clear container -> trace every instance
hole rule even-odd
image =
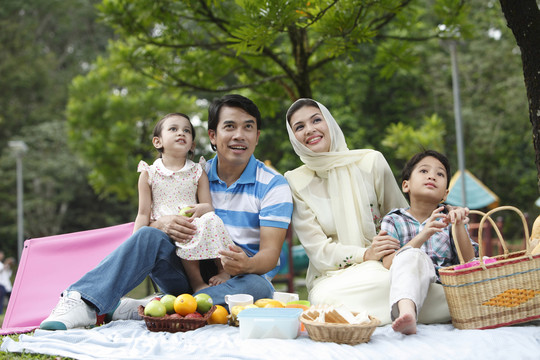
[[[298,336],[300,329],[300,323],[299,318],[303,311],[301,308],[248,308],[243,310],[238,314],[240,333],[241,338],[259,339],[264,338],[294,339]]]

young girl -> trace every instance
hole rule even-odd
[[[187,216],[193,217],[193,222],[197,227],[197,232],[191,240],[182,244],[176,241],[177,255],[181,258],[191,286],[194,292],[225,282],[229,277],[221,265],[218,252],[221,249],[227,249],[233,243],[221,219],[214,213],[211,201],[208,178],[201,165],[194,162],[187,157],[192,157],[195,146],[195,134],[194,129],[187,115],[179,113],[173,113],[167,115],[158,122],[154,129],[152,143],[161,156],[150,166],[142,160],[139,164],[138,170],[141,174],[138,182],[139,196],[139,208],[133,232],[164,215],[179,215],[181,210],[188,207]],[[209,279],[209,284],[205,283],[200,272],[198,260],[214,258],[218,269],[218,274]]]

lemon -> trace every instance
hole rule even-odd
[[[231,308],[230,314],[234,317],[236,317],[241,311],[245,309],[245,306],[240,305],[236,305]]]
[[[275,308],[282,308],[286,306],[281,302],[277,300],[273,299],[269,299],[265,298],[266,299],[261,299],[257,300],[254,304],[259,307],[268,308],[268,307]]]

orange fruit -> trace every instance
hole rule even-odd
[[[286,304],[285,308],[299,308],[304,310],[304,311],[309,309],[309,307],[305,305],[301,304]]]
[[[176,299],[174,303],[174,309],[176,313],[181,315],[184,316],[188,314],[193,313],[196,311],[197,307],[197,303],[195,299],[192,295],[188,294],[180,294]]]
[[[227,324],[228,320],[227,316],[229,315],[227,310],[222,306],[220,305],[216,305],[216,308],[208,320],[208,324]]]

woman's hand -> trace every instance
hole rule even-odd
[[[196,226],[192,224],[193,218],[189,218],[184,216],[176,215],[167,215],[159,217],[159,219],[149,225],[166,233],[173,241],[178,242],[182,244],[187,242],[191,240],[193,236],[196,232]]]
[[[371,246],[368,248],[364,254],[364,261],[370,260],[374,260],[378,261],[385,256],[394,253],[399,247],[399,241],[396,239],[388,235],[387,231],[383,230],[373,238]]]

